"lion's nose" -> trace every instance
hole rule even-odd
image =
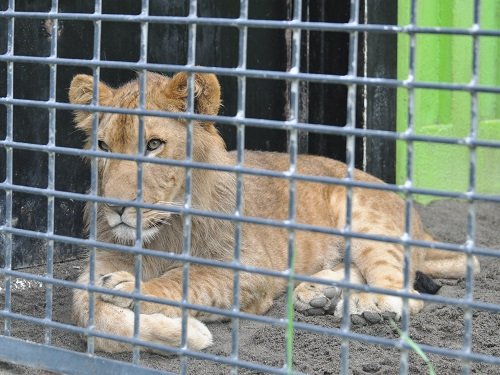
[[[108,204],[109,208],[121,216],[125,210],[127,208],[124,206]]]

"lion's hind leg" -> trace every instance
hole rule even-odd
[[[386,289],[392,292],[402,291],[404,287],[404,248],[398,244],[375,241],[354,239],[352,243],[353,247],[352,259],[370,287]],[[369,322],[381,321],[383,317],[392,316],[396,319],[400,319],[403,309],[403,298],[395,295],[367,292],[352,293],[350,300],[350,314],[369,316],[373,318]],[[422,260],[423,256],[420,248],[412,248],[408,273],[409,281],[411,286],[409,292],[417,298],[419,294],[413,287],[416,269]],[[411,297],[408,301],[410,314],[418,313],[424,306],[423,300]],[[396,235],[396,232],[392,233],[388,234]],[[369,234],[369,230],[364,232]]]

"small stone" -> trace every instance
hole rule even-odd
[[[383,320],[382,316],[378,313],[372,312],[366,311],[368,312],[363,312],[363,316],[368,322],[373,324],[381,322]]]
[[[352,314],[351,317],[351,323],[354,325],[366,325],[366,320],[360,315],[356,314]]]
[[[309,315],[324,315],[325,313],[325,311],[321,308],[312,308],[307,310],[306,311],[305,309],[304,314]]]
[[[378,372],[381,368],[382,367],[378,364],[373,363],[369,363],[362,366],[362,370],[369,373],[373,373]]]
[[[339,297],[340,293],[340,291],[338,288],[334,287],[329,287],[325,289],[323,293],[326,297],[332,299],[336,297]]]
[[[324,307],[327,303],[328,301],[326,297],[322,296],[320,297],[313,298],[309,303],[310,305],[311,306],[315,308],[320,308]]]

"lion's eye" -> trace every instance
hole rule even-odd
[[[110,151],[109,147],[104,141],[100,140],[98,142],[98,147],[103,151],[108,152]]]
[[[158,139],[152,139],[147,143],[146,148],[147,146],[147,151],[152,151],[156,150],[164,143],[162,140]]]

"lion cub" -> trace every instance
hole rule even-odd
[[[169,212],[159,206],[183,206],[185,190],[185,168],[143,162],[142,201],[151,206],[141,210],[142,222],[137,223],[136,209],[128,203],[136,199],[138,167],[136,161],[108,158],[98,158],[98,192],[100,196],[122,200],[121,205],[97,204],[97,239],[104,242],[131,245],[135,242],[137,224],[142,226],[143,247],[159,252],[181,253],[183,245],[183,217],[177,212]],[[192,304],[228,309],[232,306],[234,292],[240,293],[241,311],[262,315],[271,307],[274,298],[284,292],[287,279],[240,271],[240,290],[233,291],[233,270],[193,264],[189,268],[188,301]],[[398,244],[369,240],[351,239],[351,281],[392,290],[403,289],[403,248]],[[404,225],[404,202],[394,193],[380,190],[353,188],[352,230],[356,232],[401,237]],[[295,272],[328,280],[344,279],[343,263],[344,237],[297,229]],[[346,215],[346,187],[337,185],[297,181],[296,204],[296,223],[343,229]],[[243,222],[241,240],[241,263],[246,266],[277,271],[286,271],[288,263],[288,231],[282,228]],[[287,179],[244,175],[243,216],[280,220],[288,220],[289,187]],[[192,216],[190,255],[230,263],[234,257],[235,227],[234,222],[203,216]],[[192,169],[192,208],[234,215],[236,182],[234,173],[198,168]],[[144,118],[144,156],[152,159],[184,160],[186,156],[186,121],[177,119],[148,116]],[[141,294],[176,302],[182,301],[183,271],[182,262],[153,256],[143,256]],[[179,345],[181,338],[181,310],[175,306],[142,301],[140,307],[140,340],[167,345]],[[138,151],[138,117],[129,114],[100,113],[97,134],[99,151],[136,155]],[[135,285],[133,254],[117,251],[97,250],[94,277],[97,286],[124,292],[133,292]],[[187,74],[179,73],[170,78],[154,73],[147,73],[146,108],[155,111],[185,112],[187,97]],[[134,326],[133,299],[98,293],[95,299],[95,330],[131,338]],[[411,286],[417,269],[433,277],[462,277],[465,271],[465,256],[428,249],[411,248]],[[342,315],[342,290],[330,285],[300,283],[293,295],[296,310],[303,312]],[[224,142],[212,122],[194,122],[193,161],[224,166],[235,166],[235,154],[226,151]],[[349,311],[353,314],[401,314],[402,300],[394,296],[352,292]],[[221,102],[219,82],[213,74],[195,74],[195,111],[201,114],[217,116]],[[99,105],[132,109],[138,107],[140,83],[136,80],[115,89],[99,82]],[[321,157],[300,155],[296,173],[313,176],[346,177],[346,166],[340,162]],[[219,316],[191,309],[187,333],[188,346],[200,350],[211,344],[211,333],[200,320],[216,320]],[[289,170],[288,154],[245,151],[245,167],[285,172]],[[69,97],[72,104],[89,105],[93,97],[93,80],[91,76],[77,74],[71,82]],[[87,290],[74,290],[73,315],[78,326],[87,327],[89,310]],[[92,114],[79,109],[75,114],[76,127],[87,135],[86,149],[91,147]],[[127,343],[96,338],[96,349],[111,352],[131,350]],[[431,240],[415,211],[412,222],[412,239]],[[353,175],[356,180],[382,184],[383,182],[357,169]],[[409,303],[411,312],[416,313],[424,307],[421,300],[412,299]],[[77,281],[82,284],[89,284],[88,267]]]

